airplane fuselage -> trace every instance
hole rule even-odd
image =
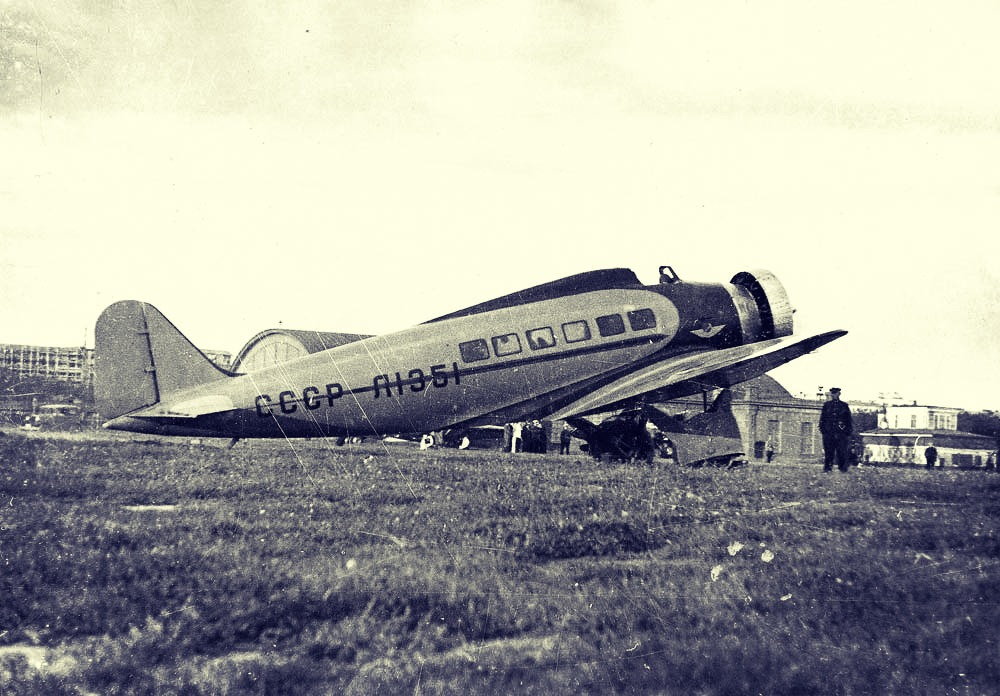
[[[743,343],[740,315],[731,294],[723,286],[685,284],[598,290],[431,322],[391,334],[373,337],[234,378],[224,378],[176,393],[156,406],[163,418],[147,412],[141,419],[125,416],[107,426],[167,434],[199,435],[224,433],[232,437],[363,436],[432,431],[455,423],[500,423],[518,418],[520,404],[531,401],[524,414],[534,411],[547,394],[552,406],[630,369],[671,354]],[[232,409],[181,420],[187,406],[210,400],[232,404]],[[485,417],[500,410],[502,416]]]
[[[571,276],[476,305],[402,331],[371,337],[245,374],[231,374],[218,369],[153,306],[132,300],[113,304],[98,318],[95,393],[110,428],[160,434],[235,437],[381,436],[554,417],[584,416],[727,386],[751,378],[841,336],[841,330],[804,338],[792,337],[792,312],[781,284],[768,271],[740,272],[728,283],[690,283],[665,274],[655,285],[643,285],[628,269],[608,269]]]

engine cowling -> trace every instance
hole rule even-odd
[[[738,272],[731,280],[731,290],[740,318],[745,342],[753,342],[791,335],[793,331],[793,311],[783,286],[774,274],[766,270],[758,270]]]

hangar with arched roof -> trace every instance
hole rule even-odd
[[[259,370],[276,365],[311,354],[357,341],[371,336],[358,334],[275,328],[262,331],[251,338],[239,352],[232,363],[231,371],[239,373]]]

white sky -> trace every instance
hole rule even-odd
[[[395,330],[491,297],[584,270],[624,265],[654,283],[658,265],[669,264],[686,280],[727,281],[740,270],[769,268],[786,284],[802,332],[846,328],[850,335],[773,373],[793,392],[840,385],[848,402],[892,391],[922,403],[1000,410],[1000,89],[999,6],[994,3],[751,2],[681,3],[387,2],[310,2],[132,3],[115,10],[96,0],[0,3],[0,120],[0,342],[59,345],[92,344],[93,321],[108,303],[127,298],[151,301],[199,346],[236,351],[257,331],[275,326],[372,333]],[[24,41],[18,22],[29,22],[38,40]]]

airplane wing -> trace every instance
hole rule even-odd
[[[641,401],[652,402],[669,400],[711,389],[728,387],[755,377],[791,360],[808,353],[846,334],[846,331],[838,330],[815,335],[804,339],[789,336],[731,348],[683,354],[632,372],[563,406],[549,417],[553,419],[562,419],[619,409],[635,405]]]

